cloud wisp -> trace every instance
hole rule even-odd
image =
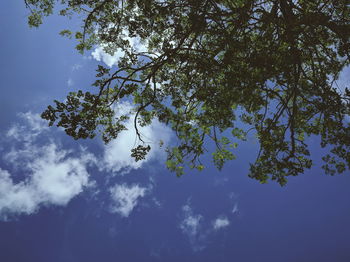
[[[12,140],[31,143],[38,135],[48,130],[48,127],[46,122],[41,118],[39,114],[35,114],[30,111],[29,112],[23,113],[19,113],[18,116],[20,120],[24,124],[15,123],[6,133],[6,138]]]
[[[230,222],[226,216],[221,216],[217,218],[213,221],[213,229],[216,231],[224,228],[230,225]]]
[[[143,187],[137,184],[129,185],[125,184],[118,184],[111,188],[110,189],[110,193],[112,201],[111,212],[116,213],[123,217],[128,217],[137,205],[141,198],[145,196],[150,190],[148,187]]]
[[[184,218],[180,224],[180,226],[181,230],[191,238],[197,238],[195,237],[199,234],[201,223],[202,218],[203,220],[203,216],[199,214],[194,214],[192,208],[189,204],[185,204],[182,208],[184,214]]]
[[[19,169],[26,175],[19,181],[14,182],[14,176],[8,170],[0,169],[0,219],[5,220],[14,215],[27,214],[32,214],[36,212],[43,206],[53,205],[60,206],[64,206],[87,187],[91,185],[90,176],[87,170],[87,166],[93,156],[86,154],[79,157],[70,157],[68,152],[57,147],[54,143],[50,143],[44,146],[39,147],[27,142],[24,149],[17,151],[13,149],[7,157],[14,167]]]
[[[199,252],[206,248],[211,238],[214,234],[218,234],[222,231],[224,232],[230,227],[231,223],[230,218],[238,212],[238,207],[235,203],[234,211],[227,216],[222,214],[211,220],[211,221],[202,214],[195,213],[190,201],[191,200],[187,200],[187,204],[183,205],[181,211],[182,211],[181,220],[179,224],[179,227],[184,235],[188,238],[189,243],[191,247],[194,252]]]
[[[203,228],[203,223],[204,217],[200,214],[195,214],[191,205],[189,201],[182,207],[182,214],[183,218],[179,225],[180,230],[181,228],[182,233],[186,235],[193,250],[193,251],[197,252],[202,250],[206,247],[207,233]]]

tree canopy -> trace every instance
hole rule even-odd
[[[155,118],[170,127],[178,136],[178,144],[167,149],[168,159],[166,163],[169,169],[181,176],[186,166],[200,170],[204,168],[200,158],[214,143],[215,149],[212,153],[214,163],[220,170],[226,161],[234,159],[238,140],[246,140],[249,131],[257,137],[260,148],[255,161],[250,164],[249,176],[265,184],[270,178],[284,186],[289,175],[295,176],[310,168],[312,164],[307,138],[313,135],[320,137],[322,147],[327,147],[323,168],[326,174],[342,173],[350,168],[350,107],[350,90],[337,87],[336,81],[342,71],[350,62],[350,6],[348,0],[109,0],[25,0],[26,5],[30,11],[29,26],[40,26],[44,17],[58,11],[61,15],[69,17],[76,15],[81,19],[81,29],[76,32],[64,29],[60,34],[77,39],[77,48],[81,53],[100,45],[110,55],[121,49],[125,54],[119,60],[117,66],[110,68],[98,65],[94,92],[70,92],[64,102],[56,101],[41,114],[52,125],[62,127],[72,138],[93,138],[99,132],[106,143],[117,138],[119,133],[125,130],[125,121],[130,117],[134,117],[134,127],[140,143],[131,151],[136,161],[144,159],[150,147],[139,132],[139,127],[149,125]],[[135,112],[122,115],[115,111],[115,105],[122,101],[132,101]],[[133,45],[131,39],[136,39],[142,48]]]

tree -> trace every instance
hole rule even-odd
[[[73,139],[92,138],[99,132],[106,143],[115,138],[125,129],[125,122],[131,115],[116,116],[114,106],[121,101],[132,99],[135,111],[134,126],[140,144],[131,151],[136,161],[144,158],[151,147],[143,141],[138,126],[150,125],[154,118],[171,127],[178,137],[178,145],[167,149],[168,156],[167,167],[179,175],[183,174],[185,165],[201,170],[205,168],[199,159],[207,150],[211,140],[216,148],[212,154],[214,163],[220,170],[226,161],[234,159],[238,140],[245,140],[248,133],[253,132],[259,141],[260,149],[255,162],[250,164],[250,176],[265,184],[270,178],[284,186],[288,175],[297,176],[313,166],[306,138],[316,134],[321,140],[321,146],[330,150],[323,158],[325,174],[341,173],[350,168],[350,124],[346,119],[350,114],[350,93],[349,89],[341,90],[335,85],[340,73],[350,62],[350,6],[348,0],[203,0],[26,0],[26,5],[30,10],[29,25],[35,27],[41,25],[43,17],[52,14],[57,3],[61,15],[70,17],[77,13],[82,20],[81,30],[75,33],[65,29],[61,34],[67,36],[74,36],[78,42],[77,48],[81,53],[99,44],[110,54],[122,49],[125,54],[119,61],[116,68],[97,67],[96,93],[82,92],[69,93],[65,102],[56,101],[41,116],[52,124],[63,128]],[[146,50],[139,50],[130,44],[130,37],[142,42]]]

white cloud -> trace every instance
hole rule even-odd
[[[7,164],[6,170],[0,168],[0,220],[18,214],[33,214],[43,206],[52,205],[64,206],[72,199],[93,183],[86,167],[93,165],[103,171],[112,172],[124,172],[139,168],[148,161],[162,157],[164,152],[157,148],[160,139],[169,141],[170,131],[158,122],[154,122],[151,126],[140,128],[143,138],[154,145],[146,160],[137,162],[130,156],[130,150],[134,146],[136,137],[133,125],[132,118],[127,124],[129,130],[124,132],[114,141],[104,148],[102,157],[98,158],[94,156],[86,150],[80,149],[80,155],[77,149],[67,150],[61,148],[59,140],[47,136],[50,132],[45,121],[41,119],[40,115],[29,112],[18,115],[23,119],[13,126],[6,134],[6,140],[2,141],[7,148],[3,154],[3,158]],[[140,200],[147,192],[152,190],[152,181],[147,188],[136,185],[128,186],[124,184],[113,187],[110,192],[114,203],[112,211],[127,217]],[[131,104],[122,104],[118,109],[119,114],[132,110]],[[18,174],[24,174],[21,181],[19,176]]]
[[[202,220],[202,216],[200,215],[190,215],[184,219],[181,224],[180,227],[184,233],[189,235],[190,237],[194,237],[198,234],[201,218]]]
[[[339,78],[336,83],[339,90],[343,95],[345,92],[345,90],[346,86],[349,90],[350,88],[350,66],[346,66],[342,71],[339,76]],[[345,117],[345,121],[349,123],[350,123],[350,115],[346,115]]]
[[[230,225],[230,222],[227,217],[222,216],[220,217],[219,217],[213,221],[213,226],[214,230],[218,230],[226,227]]]
[[[129,186],[125,184],[120,184],[122,185],[116,185],[110,189],[110,192],[113,203],[111,209],[112,213],[117,213],[124,217],[128,217],[132,211],[137,205],[139,200],[139,198],[144,197],[148,190],[148,188],[146,187],[142,187],[138,185],[133,185]]]
[[[140,127],[139,130],[145,142],[150,143],[152,149],[145,158],[147,159],[136,162],[134,158],[131,155],[131,149],[136,146],[137,136],[134,127],[134,114],[132,114],[126,125],[127,130],[123,131],[119,134],[118,138],[110,142],[108,145],[104,146],[104,151],[103,158],[99,165],[100,170],[105,170],[116,173],[127,172],[133,169],[138,169],[145,163],[152,160],[164,158],[164,151],[159,148],[159,141],[162,140],[166,145],[170,139],[171,131],[170,129],[158,121],[154,121],[150,126]],[[131,111],[133,107],[128,103],[121,103],[116,109],[117,114],[121,115]]]
[[[27,112],[18,115],[23,120],[12,126],[6,134],[7,139],[6,143],[11,144],[11,149],[6,152],[3,157],[10,169],[6,170],[0,167],[0,219],[6,219],[13,215],[34,213],[43,206],[52,205],[65,206],[72,198],[81,193],[87,187],[91,185],[87,166],[96,162],[94,157],[88,152],[81,150],[80,156],[72,157],[72,151],[62,150],[52,139],[45,143],[43,136],[43,132],[48,130],[47,123],[38,116],[40,115]],[[40,147],[37,143],[40,137]]]
[[[120,48],[119,48],[115,51],[113,55],[110,54],[105,51],[106,45],[102,44],[98,45],[91,54],[94,59],[100,62],[101,61],[107,65],[109,67],[116,66],[119,60],[119,59],[125,55],[125,52]],[[147,50],[147,44],[142,42],[140,38],[138,37],[129,37],[128,35],[128,31],[124,30],[122,35],[124,40],[128,41],[131,47],[137,52],[146,52]]]
[[[179,227],[181,229],[182,233],[186,235],[192,248],[194,252],[200,251],[206,248],[208,242],[211,236],[216,233],[220,230],[225,228],[229,226],[231,222],[227,216],[221,215],[209,222],[203,215],[194,213],[189,199],[186,204],[182,208],[182,218],[180,222]]]
[[[24,123],[20,124],[16,124],[11,127],[6,133],[6,137],[10,139],[14,139],[18,141],[29,142],[36,138],[37,134],[38,135],[49,128],[46,121],[41,118],[39,114],[35,114],[29,111],[30,112],[22,113],[17,114]]]
[[[28,187],[26,181],[14,184],[11,176],[8,171],[0,169],[0,218],[5,219],[8,214],[17,213],[24,213],[28,214],[32,213],[36,210],[38,201],[37,196],[30,185]]]
[[[85,187],[89,186],[89,174],[86,169],[87,163],[91,161],[90,156],[88,155],[78,158],[67,157],[67,151],[59,150],[55,144],[50,144],[41,148],[32,147],[32,160],[25,163],[26,178],[20,182],[14,182],[9,172],[0,168],[0,215],[3,220],[9,216],[15,214],[31,214],[35,212],[42,206],[51,204],[62,206],[66,205],[70,200],[83,191]]]
[[[201,216],[203,215],[196,214],[198,215],[194,215],[191,207],[189,204],[186,204],[186,205],[182,207],[185,217],[184,218],[180,224],[180,227],[182,231],[190,237],[196,237],[199,232],[200,224],[201,221],[203,217]]]
[[[346,66],[342,71],[339,76],[339,79],[337,80],[337,84],[341,92],[344,93],[346,87],[350,88],[350,66]]]
[[[89,175],[86,169],[86,165],[91,161],[92,157],[89,155],[85,155],[79,158],[71,158],[73,157],[66,158],[67,152],[63,151],[58,151],[55,144],[52,144],[44,148],[45,156],[36,160],[28,166],[34,171],[32,178],[32,182],[48,202],[59,205],[65,205],[75,196],[82,192],[83,188],[89,184]]]
[[[203,221],[204,219],[202,215],[194,213],[192,208],[190,205],[189,200],[188,203],[182,207],[183,217],[182,221],[181,221],[179,226],[182,232],[187,236],[192,248],[195,252],[199,251],[205,248],[206,244],[204,243],[206,242],[208,233],[210,233],[207,229],[205,232],[202,228]]]
[[[118,49],[114,54],[115,55],[111,55],[105,52],[103,46],[98,46],[91,54],[94,59],[100,62],[101,61],[107,65],[108,67],[112,67],[113,65],[117,65],[118,62],[120,58],[124,56],[124,52]]]

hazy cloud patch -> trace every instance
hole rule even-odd
[[[191,205],[189,201],[187,201],[187,205],[186,203],[182,208],[182,214],[183,218],[180,223],[179,228],[181,229],[182,233],[186,235],[191,245],[192,249],[196,252],[201,250],[205,248],[206,244],[207,232],[204,231],[202,227],[203,227],[203,223],[204,217],[200,214],[195,214]]]
[[[81,69],[82,67],[82,65],[80,64],[74,64],[71,69],[73,70],[71,71],[76,71]]]
[[[41,118],[39,114],[32,113],[30,110],[29,112],[23,113],[19,113],[18,116],[23,123],[19,123],[12,125],[12,126],[6,133],[7,140],[8,139],[13,139],[18,141],[27,142],[32,142],[38,135],[47,130],[48,130],[48,126],[46,121]]]
[[[226,216],[225,214],[217,215],[213,218],[209,218],[209,214],[205,216],[202,214],[196,212],[189,199],[186,204],[181,207],[181,220],[179,226],[182,232],[188,239],[190,246],[194,252],[200,251],[206,248],[211,239],[215,234],[219,234],[225,230],[231,225],[231,221],[233,217],[238,211],[238,206],[239,205],[235,204],[232,211],[228,211]]]
[[[149,189],[146,187],[142,187],[138,184],[134,184],[129,186],[126,184],[118,184],[111,188],[110,189],[110,193],[112,201],[111,212],[113,213],[117,213],[123,217],[128,217],[133,210],[138,204],[140,198],[144,197]]]
[[[239,212],[238,205],[238,203],[235,203],[233,207],[231,212],[233,213],[231,214],[235,214]]]
[[[217,218],[213,221],[213,227],[215,231],[216,229],[216,231],[224,228],[230,225],[230,222],[227,217],[223,216],[221,216]]]
[[[68,87],[72,87],[74,84],[74,82],[70,77],[67,81],[67,85]]]
[[[184,218],[180,224],[180,227],[182,231],[190,237],[197,237],[195,236],[199,233],[200,223],[203,218],[203,216],[199,214],[194,214],[192,209],[190,205],[188,204],[187,204],[182,207],[182,209],[184,214]]]

